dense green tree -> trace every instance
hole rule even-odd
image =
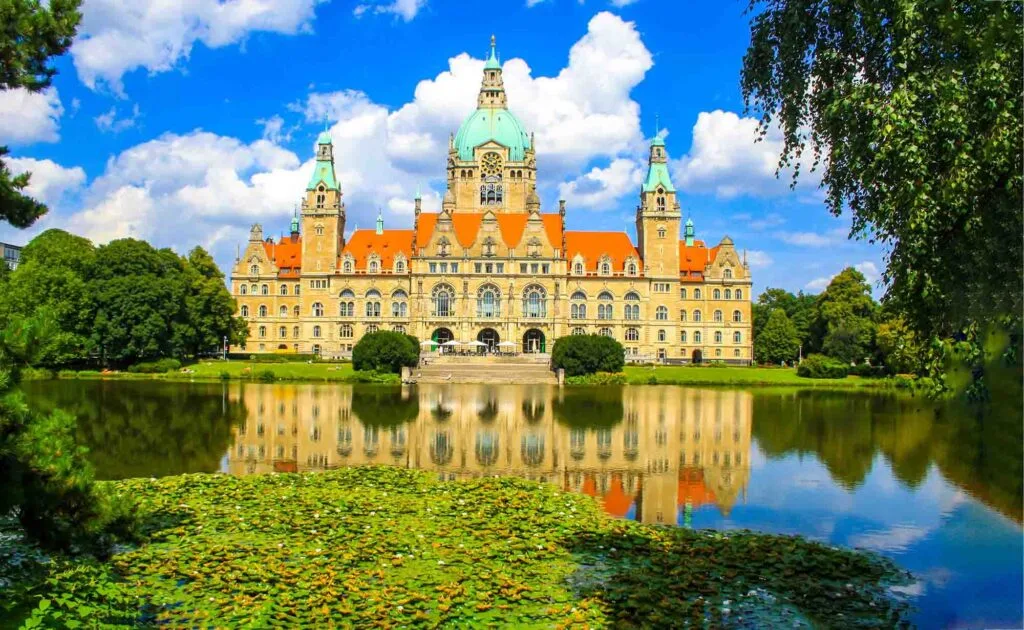
[[[419,341],[414,337],[400,333],[388,331],[380,331],[365,335],[358,341],[353,349],[352,360],[355,370],[369,370],[383,372],[399,373],[402,367],[416,367],[419,357]]]
[[[41,307],[47,309],[54,315],[55,325],[47,352],[39,355],[39,360],[42,364],[55,367],[87,357],[90,350],[89,336],[94,314],[94,305],[87,284],[95,258],[95,248],[88,240],[60,230],[50,229],[37,236],[24,248],[19,266],[11,275],[11,283],[0,302],[0,311],[28,316]]]
[[[794,294],[780,288],[767,288],[758,298],[757,302],[753,306],[753,331],[755,340],[768,321],[770,314],[776,309],[782,309],[795,327],[799,341],[806,349],[813,348],[814,344],[810,332],[810,327],[813,316],[813,307],[817,296],[800,292]]]
[[[814,306],[813,319],[810,328],[812,339],[812,349],[819,350],[827,355],[845,362],[860,362],[872,354],[877,306],[870,294],[870,288],[862,273],[849,266],[834,277],[824,292],[818,296]],[[820,348],[814,341],[820,339]]]
[[[795,327],[782,308],[776,308],[771,313],[762,331],[754,339],[754,350],[755,360],[759,363],[777,364],[786,361],[796,360],[800,341],[799,335]]]
[[[620,373],[624,364],[624,347],[614,339],[600,335],[571,335],[557,339],[552,349],[552,365],[556,368],[565,369],[565,376],[576,376],[601,372]]]
[[[916,334],[908,327],[903,319],[898,317],[883,321],[879,324],[876,334],[876,344],[881,360],[893,373],[918,373],[921,369],[924,350]]]
[[[248,332],[248,327],[244,320],[234,317],[236,306],[234,300],[225,289],[224,276],[210,255],[202,247],[196,247],[189,253],[186,274],[188,285],[185,307],[187,315],[187,334],[183,344],[187,354],[194,355],[220,347],[226,336],[230,344],[237,346],[245,342]]]
[[[760,117],[763,132],[780,127],[784,141],[779,165],[799,177],[799,162],[810,154],[822,173],[827,205],[834,214],[852,213],[852,235],[883,243],[890,250],[884,275],[888,294],[910,327],[925,338],[949,335],[1008,316],[1014,320],[1010,330],[1018,331],[1022,310],[1024,217],[1021,213],[1024,129],[1021,106],[1024,83],[1022,24],[1023,5],[1019,2],[898,2],[891,0],[751,0],[751,41],[743,63],[741,82],[744,97]]]
[[[70,46],[81,17],[78,11],[80,0],[51,0],[47,3],[36,0],[2,0],[0,7],[0,90],[23,88],[35,93],[49,86],[56,70],[49,62],[51,57],[62,55]],[[14,176],[1,159],[8,153],[7,147],[0,147],[0,221],[6,221],[17,227],[27,227],[46,212],[46,206],[22,193],[30,182],[30,173]]]

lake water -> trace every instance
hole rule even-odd
[[[25,383],[30,405],[43,410],[59,406],[79,416],[79,433],[102,479],[219,471],[234,474],[315,470],[354,464],[380,463],[429,470],[446,480],[488,475],[517,475],[597,497],[610,515],[653,523],[720,529],[744,528],[805,536],[832,544],[875,550],[891,557],[917,577],[908,590],[917,608],[914,620],[922,628],[1013,628],[1022,627],[1022,426],[1020,413],[979,417],[962,409],[932,407],[924,400],[880,393],[707,389],[661,386],[556,389],[543,386],[428,385],[400,387],[288,384],[55,381]]]

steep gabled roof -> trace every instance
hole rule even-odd
[[[400,253],[408,260],[411,256],[413,238],[414,234],[413,230],[401,230],[397,229],[385,230],[379,234],[374,230],[365,229],[355,231],[347,241],[341,255],[349,254],[353,257],[356,271],[365,271],[367,267],[367,261],[371,254],[377,254],[380,258],[382,271],[390,271],[393,266],[395,256]]]
[[[301,238],[282,237],[277,243],[267,240],[263,244],[267,257],[274,262],[278,269],[287,271],[279,271],[279,277],[297,278],[300,274],[302,249]]]
[[[494,215],[502,240],[508,248],[518,248],[530,219],[529,213],[500,213]],[[461,247],[471,247],[476,241],[486,213],[474,213],[456,212],[451,215],[453,230],[457,241]],[[418,221],[416,235],[416,247],[427,247],[440,216],[436,213],[420,213]],[[556,213],[539,214],[547,237],[553,247],[560,249],[563,221],[561,215]]]
[[[626,259],[631,256],[636,260],[638,267],[638,272],[642,271],[643,266],[639,253],[627,234],[623,232],[573,231],[566,231],[566,258],[571,266],[575,257],[580,254],[585,262],[585,270],[596,272],[598,268],[598,264],[602,256],[607,255],[611,258],[613,272],[624,272]]]
[[[719,247],[707,248],[704,242],[699,240],[695,240],[693,246],[687,246],[685,240],[679,240],[679,254],[680,272],[682,276],[697,278],[691,274],[696,271],[702,275],[706,265],[714,261],[718,253]]]

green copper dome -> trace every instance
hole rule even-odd
[[[474,148],[492,140],[508,148],[510,161],[525,161],[525,151],[530,148],[530,138],[520,121],[507,109],[491,108],[479,108],[464,121],[455,137],[454,144],[460,160],[469,161],[474,159]]]
[[[332,144],[331,137],[329,132],[325,130],[319,134],[318,138],[317,143],[321,145],[326,144]]]

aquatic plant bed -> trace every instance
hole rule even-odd
[[[908,577],[881,557],[819,545],[799,538],[740,532],[729,534],[650,526],[607,518],[591,498],[559,491],[554,486],[509,478],[444,483],[427,473],[384,467],[365,467],[319,473],[252,476],[196,475],[111,482],[118,491],[137,497],[148,542],[114,555],[108,562],[55,559],[45,580],[20,593],[28,627],[93,627],[100,625],[195,627],[476,627],[496,625],[522,627],[649,627],[684,626],[745,627],[831,625],[843,627],[892,627],[904,618],[906,607],[889,588]]]

